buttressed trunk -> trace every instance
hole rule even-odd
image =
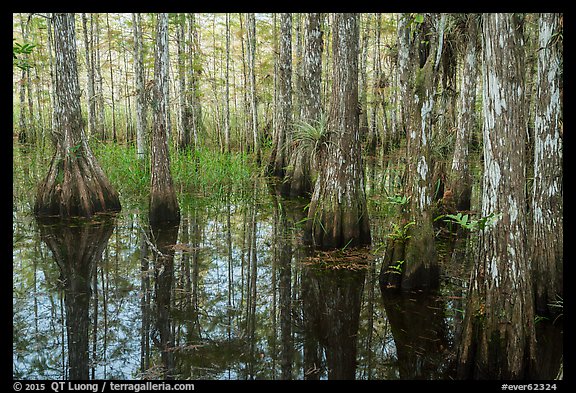
[[[359,132],[358,93],[358,67],[359,37],[358,18],[357,14],[336,14],[333,39],[333,78],[332,103],[328,128],[328,145],[324,162],[320,164],[320,172],[312,197],[309,213],[305,240],[320,248],[334,248],[370,244],[371,240],[364,185],[363,168]]]
[[[55,153],[51,161],[48,173],[43,182],[39,185],[34,211],[37,216],[58,216],[62,217],[81,216],[89,217],[98,212],[109,211],[119,211],[121,207],[118,195],[109,182],[106,176],[93,155],[85,137],[83,120],[80,105],[80,91],[78,79],[74,18],[73,14],[54,14],[55,76],[56,81],[54,103],[54,139],[56,146]]]

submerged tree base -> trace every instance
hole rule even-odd
[[[391,235],[388,241],[379,279],[381,287],[385,290],[434,290],[439,287],[440,277],[439,267],[437,262],[436,247],[432,225],[430,221],[424,220],[419,224],[403,221],[403,225],[399,227],[395,233]]]
[[[39,186],[34,207],[35,216],[86,217],[92,217],[95,213],[121,211],[121,206],[118,194],[112,187],[87,146],[83,143],[82,147],[75,152],[67,152],[58,151],[52,159],[47,176]]]

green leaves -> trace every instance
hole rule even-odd
[[[411,221],[402,226],[394,223],[392,232],[387,235],[388,238],[398,241],[404,241],[410,238],[412,236],[408,235],[408,231],[411,226],[415,225],[415,221]]]
[[[469,214],[463,214],[460,212],[455,215],[451,214],[447,214],[436,218],[435,221],[444,218],[444,221],[449,222],[453,222],[459,225],[463,228],[473,232],[473,231],[482,230],[488,227],[495,225],[498,220],[502,217],[502,213],[491,213],[487,216],[476,219],[470,218]]]
[[[404,206],[408,204],[410,200],[410,196],[394,195],[396,196],[387,196],[387,199],[388,203],[393,204]]]
[[[20,69],[25,71],[32,67],[32,66],[27,59],[23,59],[18,56],[24,55],[28,55],[32,53],[32,51],[36,46],[36,44],[28,43],[22,43],[14,42],[13,47],[13,55],[14,65]],[[12,40],[15,41],[15,39]]]
[[[401,274],[402,272],[402,267],[405,261],[403,260],[399,260],[394,264],[392,264],[388,266],[388,271],[387,269],[386,273],[398,274]]]

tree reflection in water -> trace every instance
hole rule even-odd
[[[101,217],[92,222],[74,221],[63,225],[48,221],[29,226],[25,216],[16,214],[14,237],[14,376],[41,379],[168,379],[452,379],[451,357],[458,344],[458,333],[466,290],[461,279],[465,271],[442,289],[443,296],[406,293],[402,295],[378,294],[378,258],[368,263],[350,250],[311,254],[300,242],[304,206],[269,193],[256,181],[240,200],[231,194],[221,201],[183,203],[180,228],[158,230],[141,226],[146,213],[125,211],[108,221]],[[561,321],[538,321],[541,331],[538,376],[545,378],[556,375],[561,356]],[[48,249],[56,262],[44,263],[43,251]],[[559,328],[559,340],[547,328],[551,324]],[[335,262],[340,252],[350,264]],[[364,254],[374,256],[373,249]]]
[[[174,245],[177,243],[179,226],[171,224],[163,225],[155,224],[151,226],[151,234],[152,244],[150,244],[152,251],[154,267],[154,285],[152,297],[154,310],[153,314],[153,331],[151,335],[153,342],[160,351],[162,364],[163,368],[162,373],[164,379],[174,379],[175,368],[174,359],[174,339],[172,325],[172,314],[171,305],[172,289],[174,270]]]
[[[320,373],[321,355],[324,351],[328,379],[355,379],[356,368],[357,340],[362,292],[364,284],[365,270],[318,268],[311,266],[304,266],[302,273],[302,283],[303,319],[306,325],[304,343],[304,349],[305,375],[306,379],[318,379]]]
[[[54,218],[37,218],[41,238],[50,250],[55,261],[60,271],[60,281],[64,294],[65,313],[67,338],[68,370],[67,380],[89,379],[90,362],[89,355],[89,308],[92,291],[91,285],[95,272],[96,265],[100,259],[114,228],[114,216],[101,214],[90,220],[78,218],[62,220]]]
[[[403,293],[385,288],[381,288],[383,302],[396,347],[400,379],[423,379],[427,380],[434,379],[446,379],[450,370],[452,358],[447,334],[448,330],[445,320],[445,305],[441,298],[430,293],[410,292]]]

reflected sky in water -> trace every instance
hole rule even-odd
[[[42,225],[32,217],[30,192],[37,168],[33,165],[13,177],[13,372],[16,379],[188,379],[445,379],[452,378],[455,344],[461,322],[467,272],[455,270],[444,274],[440,292],[426,296],[410,294],[399,298],[384,297],[378,283],[384,243],[390,223],[378,195],[382,190],[378,184],[390,184],[381,171],[367,169],[367,182],[373,239],[373,248],[333,254],[314,254],[301,244],[305,202],[286,201],[278,197],[262,177],[238,194],[214,198],[188,198],[181,200],[181,222],[166,240],[149,228],[146,209],[127,205],[102,229],[104,224],[83,223]]]

